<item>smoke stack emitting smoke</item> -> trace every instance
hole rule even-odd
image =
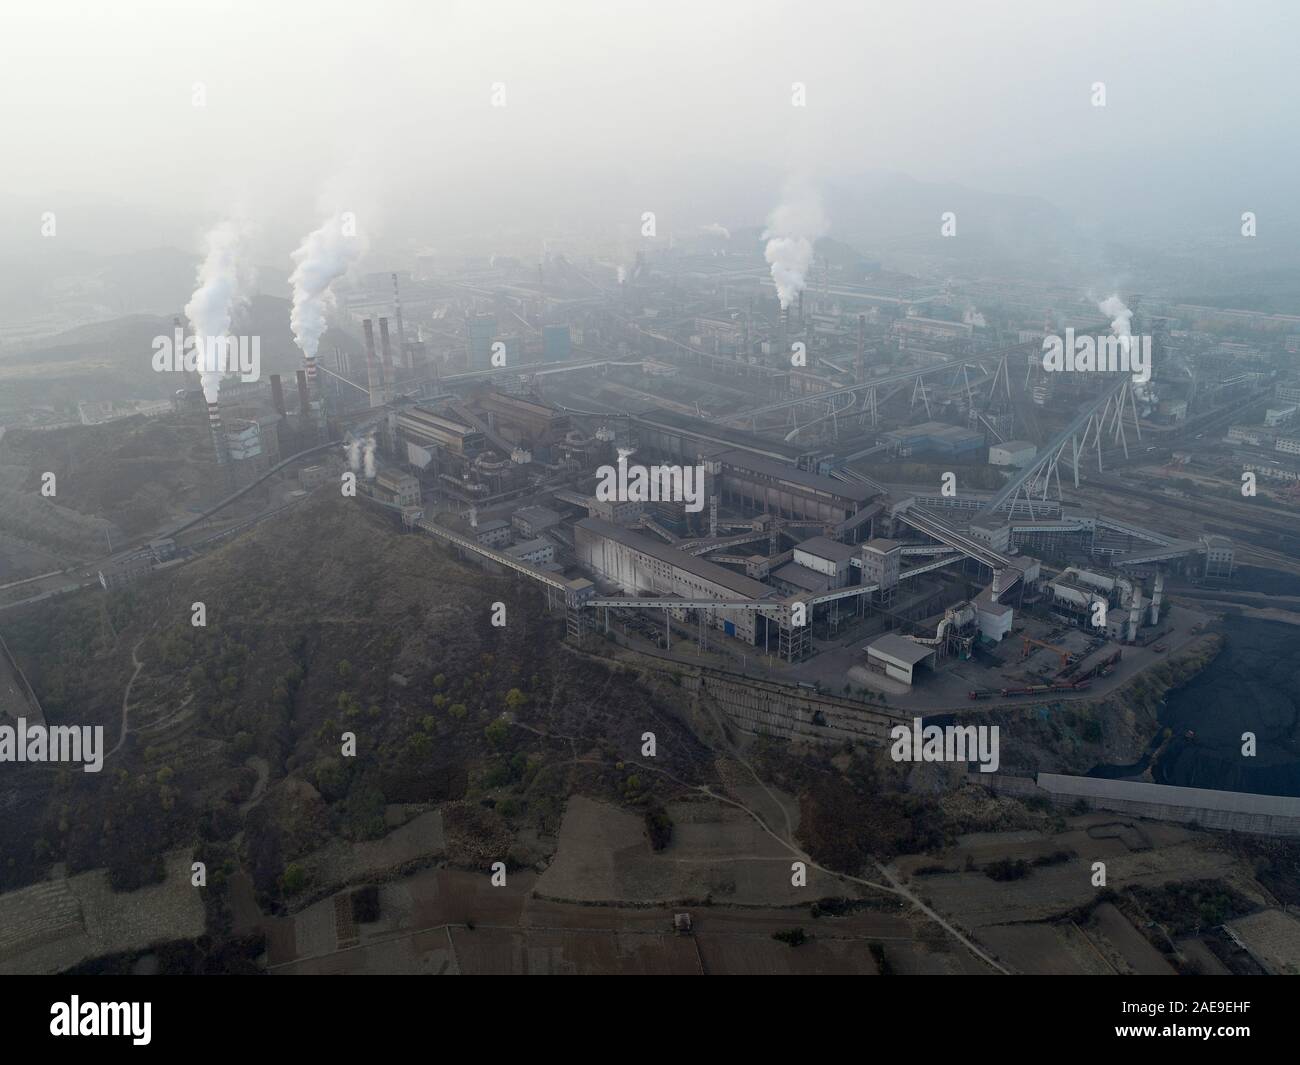
[[[349,267],[360,256],[361,244],[357,237],[344,234],[341,216],[328,218],[318,229],[308,235],[291,256],[296,266],[290,277],[293,288],[293,302],[291,314],[291,329],[304,356],[309,386],[314,386],[316,356],[320,339],[326,327],[328,316],[336,304],[331,285],[346,273]]]
[[[765,257],[771,268],[771,275],[776,286],[781,308],[785,310],[805,287],[807,271],[813,262],[813,243],[827,231],[828,224],[817,196],[806,190],[799,192],[787,190],[785,202],[771,213],[762,238],[766,240]]]
[[[1111,319],[1111,329],[1113,334],[1121,339],[1121,353],[1127,354],[1130,347],[1132,311],[1124,304],[1117,295],[1113,295],[1098,304],[1100,311]]]
[[[232,222],[223,222],[208,232],[205,238],[205,258],[198,272],[198,286],[184,310],[193,327],[199,354],[200,378],[205,398],[210,408],[217,403],[220,381],[227,367],[226,341],[234,308],[246,300],[246,283],[249,279],[241,270],[239,263],[240,233]]]

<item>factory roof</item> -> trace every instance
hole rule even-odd
[[[1000,443],[996,443],[990,446],[998,449],[1007,451],[1031,449],[1036,449],[1037,445],[1030,441],[1022,440],[1013,440]]]
[[[794,550],[803,552],[836,562],[846,562],[858,555],[858,546],[840,543],[825,536],[815,536],[796,544]]]
[[[828,590],[830,580],[829,576],[803,566],[794,562],[789,562],[772,572],[773,578],[787,583],[808,591],[819,592]]]
[[[507,554],[515,556],[520,556],[547,548],[554,549],[554,543],[545,537],[538,537],[515,544],[505,549]]]
[[[1011,606],[993,600],[992,586],[990,585],[981,590],[972,601],[979,611],[1000,616],[1004,616],[1014,611]]]
[[[768,455],[782,455],[794,459],[800,454],[799,450],[783,443],[761,439],[750,433],[675,411],[655,408],[632,416],[634,420],[657,426],[673,429],[713,441],[729,444],[731,448],[754,448]]]
[[[879,494],[869,486],[850,483],[802,470],[791,465],[741,450],[732,450],[716,456],[725,465],[770,477],[800,488],[838,497],[858,503],[866,503]]]
[[[590,517],[575,523],[575,529],[583,529],[627,546],[644,554],[727,589],[739,598],[758,599],[775,597],[776,589],[751,578],[733,572],[720,565],[686,553],[598,518]]]
[[[860,546],[871,551],[884,554],[902,546],[902,541],[885,538],[873,538]]]
[[[892,633],[880,636],[865,647],[869,655],[883,656],[910,666],[923,661],[935,653],[935,649],[904,638]]]
[[[478,534],[495,531],[505,528],[509,528],[509,524],[506,520],[493,519],[488,521],[480,522],[473,530]]]
[[[537,505],[532,505],[521,508],[513,513],[513,517],[531,523],[546,522],[553,524],[560,522],[560,515],[554,509]]]
[[[1271,816],[1300,817],[1300,798],[1154,784],[1137,781],[1126,781],[1045,773],[1038,773],[1037,780],[1038,786],[1052,793],[1087,797],[1149,802],[1172,806]]]

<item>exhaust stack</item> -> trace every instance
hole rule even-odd
[[[1162,600],[1163,582],[1163,573],[1157,572],[1155,579],[1150,607],[1150,624],[1153,626],[1157,625],[1159,621]]]
[[[207,404],[208,421],[218,464],[225,465],[228,460],[222,429],[220,416],[219,403],[211,399]]]
[[[286,409],[281,376],[278,374],[271,374],[270,378],[274,408],[281,418],[287,417],[287,413]]]
[[[414,363],[413,354],[408,352],[406,346],[402,313],[398,283],[398,276],[395,271],[392,275],[395,313],[395,321],[399,358],[403,365],[408,369],[414,369]]]
[[[369,405],[371,408],[383,404],[382,393],[383,389],[382,378],[376,354],[374,338],[373,321],[367,317],[363,322],[363,327],[367,366],[367,381],[369,396]]]
[[[856,383],[864,383],[865,379],[865,315],[861,314],[858,317],[858,342],[855,375]]]
[[[395,392],[395,384],[394,369],[387,318],[382,316],[379,320],[383,377],[384,375],[383,402],[391,402]]]

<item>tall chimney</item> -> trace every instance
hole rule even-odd
[[[287,417],[281,377],[279,374],[271,374],[270,378],[274,408],[282,418]]]
[[[316,356],[309,356],[304,354],[304,371],[309,395],[316,395]]]
[[[801,290],[798,296],[798,305],[797,309],[798,319],[798,327],[802,330],[805,320],[804,298],[805,292]]]
[[[308,397],[308,384],[305,370],[300,369],[296,371],[296,379],[299,398],[300,410],[300,415],[305,424],[306,420],[310,415],[310,405]]]
[[[398,276],[395,271],[392,275],[395,313],[395,321],[397,336],[399,358],[407,369],[414,369],[413,356],[407,353],[401,305],[398,284]]]
[[[383,404],[382,393],[383,388],[381,373],[376,355],[374,342],[373,323],[371,319],[367,318],[363,322],[363,327],[367,364],[367,376],[369,395],[369,404],[372,408]]]
[[[219,405],[218,401],[207,401],[207,409],[209,426],[218,463],[224,465],[227,461],[227,454],[222,431]]]
[[[1163,572],[1157,572],[1155,579],[1150,607],[1150,623],[1153,627],[1159,623],[1160,612],[1162,600],[1163,582]]]
[[[855,379],[857,383],[863,383],[865,379],[865,314],[858,314],[858,341]]]
[[[1142,606],[1142,600],[1140,592],[1135,588],[1132,598],[1128,622],[1128,628],[1127,639],[1129,643],[1136,643],[1140,622]]]
[[[789,313],[788,307],[782,307],[780,311],[778,334],[778,349],[776,353],[778,357],[778,362],[784,362],[788,352],[788,335]]]
[[[383,371],[384,377],[384,402],[390,402],[395,393],[395,378],[387,318],[382,316],[379,320]]]

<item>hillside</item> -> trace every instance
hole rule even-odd
[[[228,871],[246,870],[265,906],[282,906],[304,887],[285,869],[333,839],[360,841],[383,836],[400,804],[464,804],[477,839],[510,838],[511,830],[554,833],[566,796],[580,790],[651,810],[662,779],[636,781],[616,766],[637,753],[645,728],[657,731],[662,768],[683,780],[709,778],[708,754],[679,721],[670,696],[641,687],[634,672],[575,657],[562,648],[563,616],[545,613],[538,592],[511,579],[490,577],[453,559],[431,539],[403,534],[358,501],[323,496],[309,501],[279,523],[268,524],[181,570],[115,596],[95,593],[6,620],[5,636],[55,723],[103,723],[109,750],[119,741],[124,689],[132,673],[132,648],[142,666],[130,689],[127,738],[98,775],[24,767],[6,777],[2,801],[27,812],[0,821],[0,849],[13,857],[1,871],[5,890],[41,878],[56,860],[73,872],[108,865],[114,886],[127,889],[156,879],[169,848],[199,845]],[[489,621],[493,601],[506,603],[508,625],[495,629]],[[190,625],[194,602],[206,604],[207,627]],[[341,756],[344,732],[355,734],[356,757]],[[579,744],[542,739],[538,732],[582,738]]]

